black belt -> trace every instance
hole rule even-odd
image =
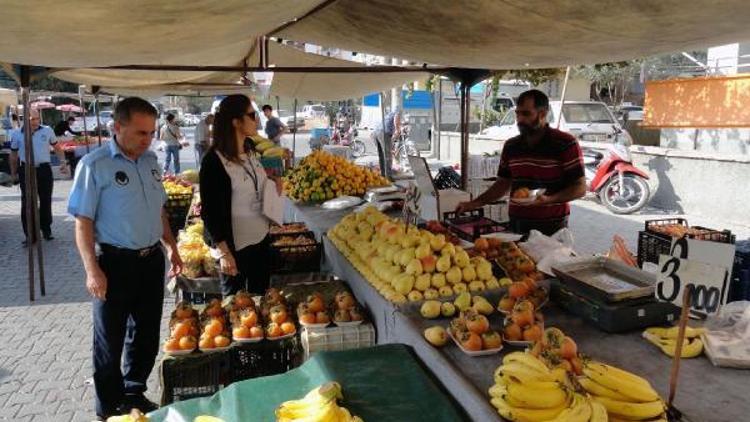
[[[35,166],[36,168],[44,166],[51,166],[51,164],[49,163],[40,163]],[[25,162],[21,162],[21,167],[23,167],[25,166]]]
[[[153,245],[145,248],[139,249],[132,249],[122,248],[107,244],[100,244],[101,251],[105,254],[128,257],[135,258],[144,258],[148,257],[152,255],[161,249],[161,245],[159,241]]]

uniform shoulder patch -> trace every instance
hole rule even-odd
[[[117,171],[115,174],[115,181],[118,185],[123,186],[127,185],[129,182],[129,178],[126,172],[122,171]]]

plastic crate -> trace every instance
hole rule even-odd
[[[258,343],[244,344],[238,344],[229,350],[232,378],[233,382],[264,376],[280,374],[301,365],[301,352],[298,335],[286,339],[274,341],[266,340]]]
[[[199,397],[210,396],[231,383],[232,379],[230,356],[226,353],[209,353],[205,354],[197,354],[181,357],[172,358],[168,357],[162,360],[160,366],[160,378],[162,395],[160,401],[162,406],[178,401]]]
[[[471,211],[465,212],[460,215],[454,212],[448,212],[444,213],[444,223],[450,231],[460,238],[469,242],[472,242],[483,235],[499,232],[507,231],[507,224],[498,222],[485,217],[483,209],[479,208]]]
[[[290,235],[295,235],[305,233],[310,231],[304,222],[287,222],[281,226],[274,224],[272,224],[269,231],[269,235],[272,240],[274,240],[281,236]],[[294,226],[292,225],[296,225],[300,227],[300,229],[296,231],[288,232],[277,232],[276,230],[281,227]]]
[[[750,271],[750,240],[736,242],[736,248],[732,276],[732,281],[730,285],[729,297],[728,301],[750,300],[750,276],[746,273]]]
[[[646,221],[645,230],[639,231],[638,244],[638,252],[637,256],[638,266],[642,268],[644,263],[647,262],[658,264],[659,256],[663,254],[669,255],[672,241],[672,237],[666,234],[653,231],[653,225],[680,224],[688,228],[687,220],[680,218],[675,219],[655,220]],[[698,240],[711,241],[722,243],[734,243],[735,237],[729,230],[720,231],[698,226],[691,226],[695,229],[701,230],[702,234],[687,234],[686,237]]]
[[[346,350],[369,347],[375,345],[375,331],[371,323],[363,323],[356,326],[334,327],[313,329],[303,328],[301,336],[302,347],[304,352],[304,359],[307,360],[316,352],[323,351],[335,351]]]
[[[305,236],[315,241],[315,244],[300,246],[274,246],[272,242],[270,247],[271,261],[271,271],[278,273],[309,272],[318,272],[320,269],[320,264],[322,256],[322,247],[321,243],[315,240],[315,233],[309,232],[293,235],[291,236]]]

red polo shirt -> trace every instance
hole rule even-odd
[[[568,133],[553,129],[547,126],[543,137],[538,144],[531,146],[520,136],[512,138],[506,142],[501,155],[501,160],[497,176],[512,180],[511,191],[523,187],[531,189],[545,188],[548,195],[553,194],[569,186],[578,179],[584,176],[584,169],[581,149],[575,137]],[[570,209],[567,203],[536,206],[518,206],[511,203],[509,207],[509,216],[511,220],[522,220],[533,223],[553,223],[562,221],[570,214]]]

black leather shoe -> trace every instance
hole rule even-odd
[[[48,241],[53,240],[54,238],[51,233],[45,233],[44,235],[43,233],[43,238]]]
[[[139,394],[126,394],[123,403],[119,409],[123,414],[130,414],[131,409],[135,408],[139,410],[144,413],[148,413],[152,411],[156,410],[160,407],[149,400],[141,393]]]

